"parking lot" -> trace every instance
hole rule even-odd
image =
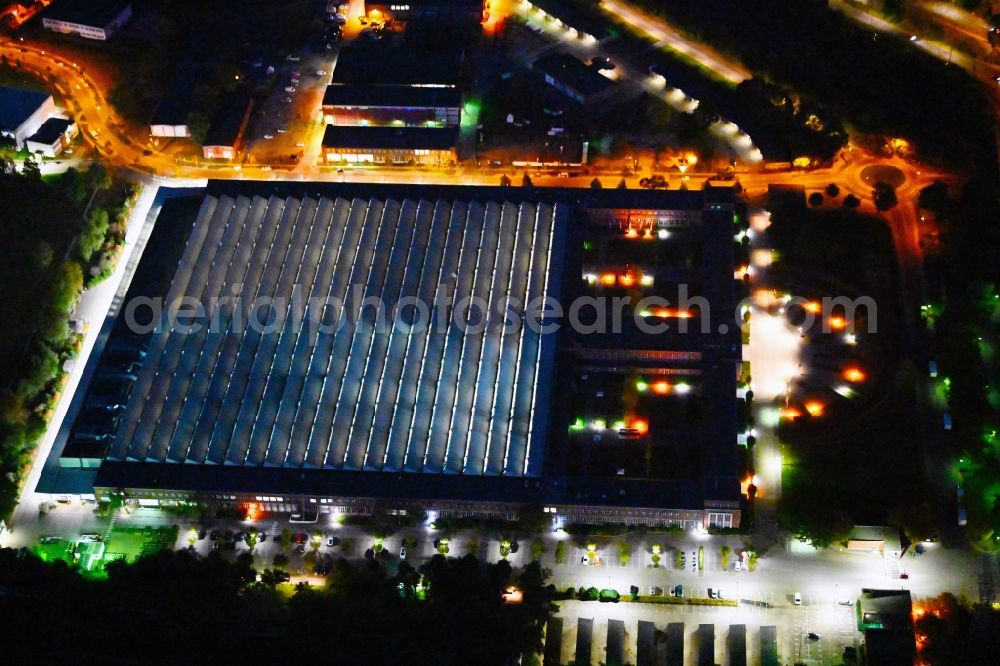
[[[314,35],[302,50],[288,55],[283,61],[269,65],[274,68],[274,82],[270,93],[256,104],[247,134],[247,152],[246,163],[288,166],[301,164],[310,165],[318,157],[323,129],[321,113],[322,99],[334,67],[339,46],[339,30],[328,24],[322,34]]]

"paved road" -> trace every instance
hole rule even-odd
[[[982,32],[977,36],[977,18],[951,5],[947,5],[950,9],[944,10],[945,2],[914,2],[914,8],[923,18],[931,21],[942,30],[942,40],[932,39],[921,33],[919,29],[891,23],[880,17],[844,0],[831,0],[829,5],[851,19],[883,33],[896,35],[910,40],[914,46],[947,63],[961,67],[989,85],[996,87],[995,77],[1000,73],[1000,65],[986,57],[990,51],[986,37],[985,22],[981,22]],[[972,38],[983,47],[978,54],[972,55],[962,50],[964,43],[949,43],[957,30],[962,31],[962,41]]]
[[[728,82],[736,84],[750,78],[752,74],[738,62],[722,55],[710,47],[687,37],[664,21],[620,0],[601,0],[602,9],[630,25],[633,29],[655,40],[655,46],[672,50],[701,65]]]

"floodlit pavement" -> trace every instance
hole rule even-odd
[[[719,547],[726,543],[736,552],[743,548],[744,536],[715,536],[689,532],[681,534],[630,534],[613,538],[587,538],[552,532],[543,536],[542,565],[552,571],[552,582],[561,590],[569,586],[611,588],[625,595],[634,584],[646,595],[654,585],[666,593],[675,585],[682,584],[685,597],[707,597],[707,588],[722,589],[726,599],[747,601],[736,607],[683,606],[626,603],[562,602],[557,615],[564,618],[564,631],[575,631],[576,617],[595,619],[595,651],[603,647],[608,619],[623,620],[632,647],[639,620],[653,621],[660,630],[667,622],[684,622],[689,651],[695,648],[691,636],[699,624],[715,624],[718,663],[726,663],[726,637],[729,624],[747,624],[751,664],[757,652],[759,626],[777,625],[780,653],[784,659],[801,659],[812,664],[835,664],[845,645],[858,645],[862,636],[855,631],[853,609],[840,605],[841,600],[857,600],[862,588],[910,589],[916,601],[948,591],[970,599],[980,598],[983,570],[977,555],[930,544],[921,556],[906,554],[898,564],[875,553],[834,550],[818,551],[796,541],[773,548],[760,559],[756,571],[721,570]],[[261,568],[270,567],[280,550],[280,534],[286,527],[293,533],[323,533],[320,556],[344,557],[343,548],[326,546],[328,536],[353,542],[348,556],[359,559],[375,540],[366,529],[337,525],[325,514],[316,525],[287,523],[287,514],[264,514],[255,522],[211,519],[202,523],[154,509],[139,509],[116,514],[115,526],[129,527],[178,525],[180,529],[175,548],[188,548],[191,527],[234,532],[255,527],[269,536],[254,549],[255,564]],[[468,554],[472,540],[479,541],[478,558],[491,562],[499,559],[499,542],[496,534],[467,531],[453,532],[420,527],[397,531],[383,541],[390,570],[399,562],[398,554],[406,536],[414,537],[417,545],[409,549],[407,561],[418,567],[435,553],[433,539],[448,537],[451,557]],[[4,545],[26,546],[45,534],[75,538],[86,532],[107,533],[110,519],[95,516],[91,506],[74,502],[57,508],[4,538]],[[297,579],[319,584],[294,544],[288,551],[288,571]],[[533,538],[521,538],[518,551],[508,558],[513,566],[523,566],[531,560]],[[599,565],[581,565],[588,541],[598,543]],[[617,543],[623,539],[631,544],[631,558],[624,567],[619,561]],[[194,550],[206,556],[214,544],[207,538],[193,541]],[[652,568],[651,544],[662,545],[661,566]],[[675,567],[677,550],[687,553],[687,567],[681,571]],[[704,571],[693,566],[699,546],[704,548]],[[554,560],[559,541],[564,542],[565,557],[563,565]],[[803,606],[795,606],[791,600],[797,591],[802,594]],[[564,649],[572,650],[574,636],[564,636]],[[821,641],[808,641],[808,632],[820,634]],[[911,574],[908,580],[898,579],[900,568]],[[240,542],[234,554],[247,551],[247,546]],[[768,602],[767,609],[749,602]]]

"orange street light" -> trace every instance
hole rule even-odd
[[[659,395],[666,395],[670,393],[672,387],[668,382],[664,381],[658,381],[652,385],[653,392]]]
[[[856,367],[849,367],[844,369],[843,373],[843,377],[847,380],[854,383],[863,382],[866,378],[866,374],[860,369]]]
[[[822,415],[824,410],[825,406],[824,404],[818,401],[813,400],[811,401],[807,401],[804,406],[805,406],[807,412],[812,416],[818,416]]]

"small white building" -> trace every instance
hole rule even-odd
[[[56,110],[53,98],[49,93],[0,86],[0,136],[11,140],[19,151],[29,137],[36,133],[43,124]]]
[[[58,0],[43,15],[42,23],[45,29],[64,34],[74,34],[83,38],[101,41],[106,41],[119,31],[132,15],[132,5],[126,0]]]
[[[78,133],[77,125],[72,121],[67,119],[54,117],[45,121],[36,133],[27,139],[26,144],[27,149],[33,153],[40,153],[45,157],[54,158],[67,148]]]

